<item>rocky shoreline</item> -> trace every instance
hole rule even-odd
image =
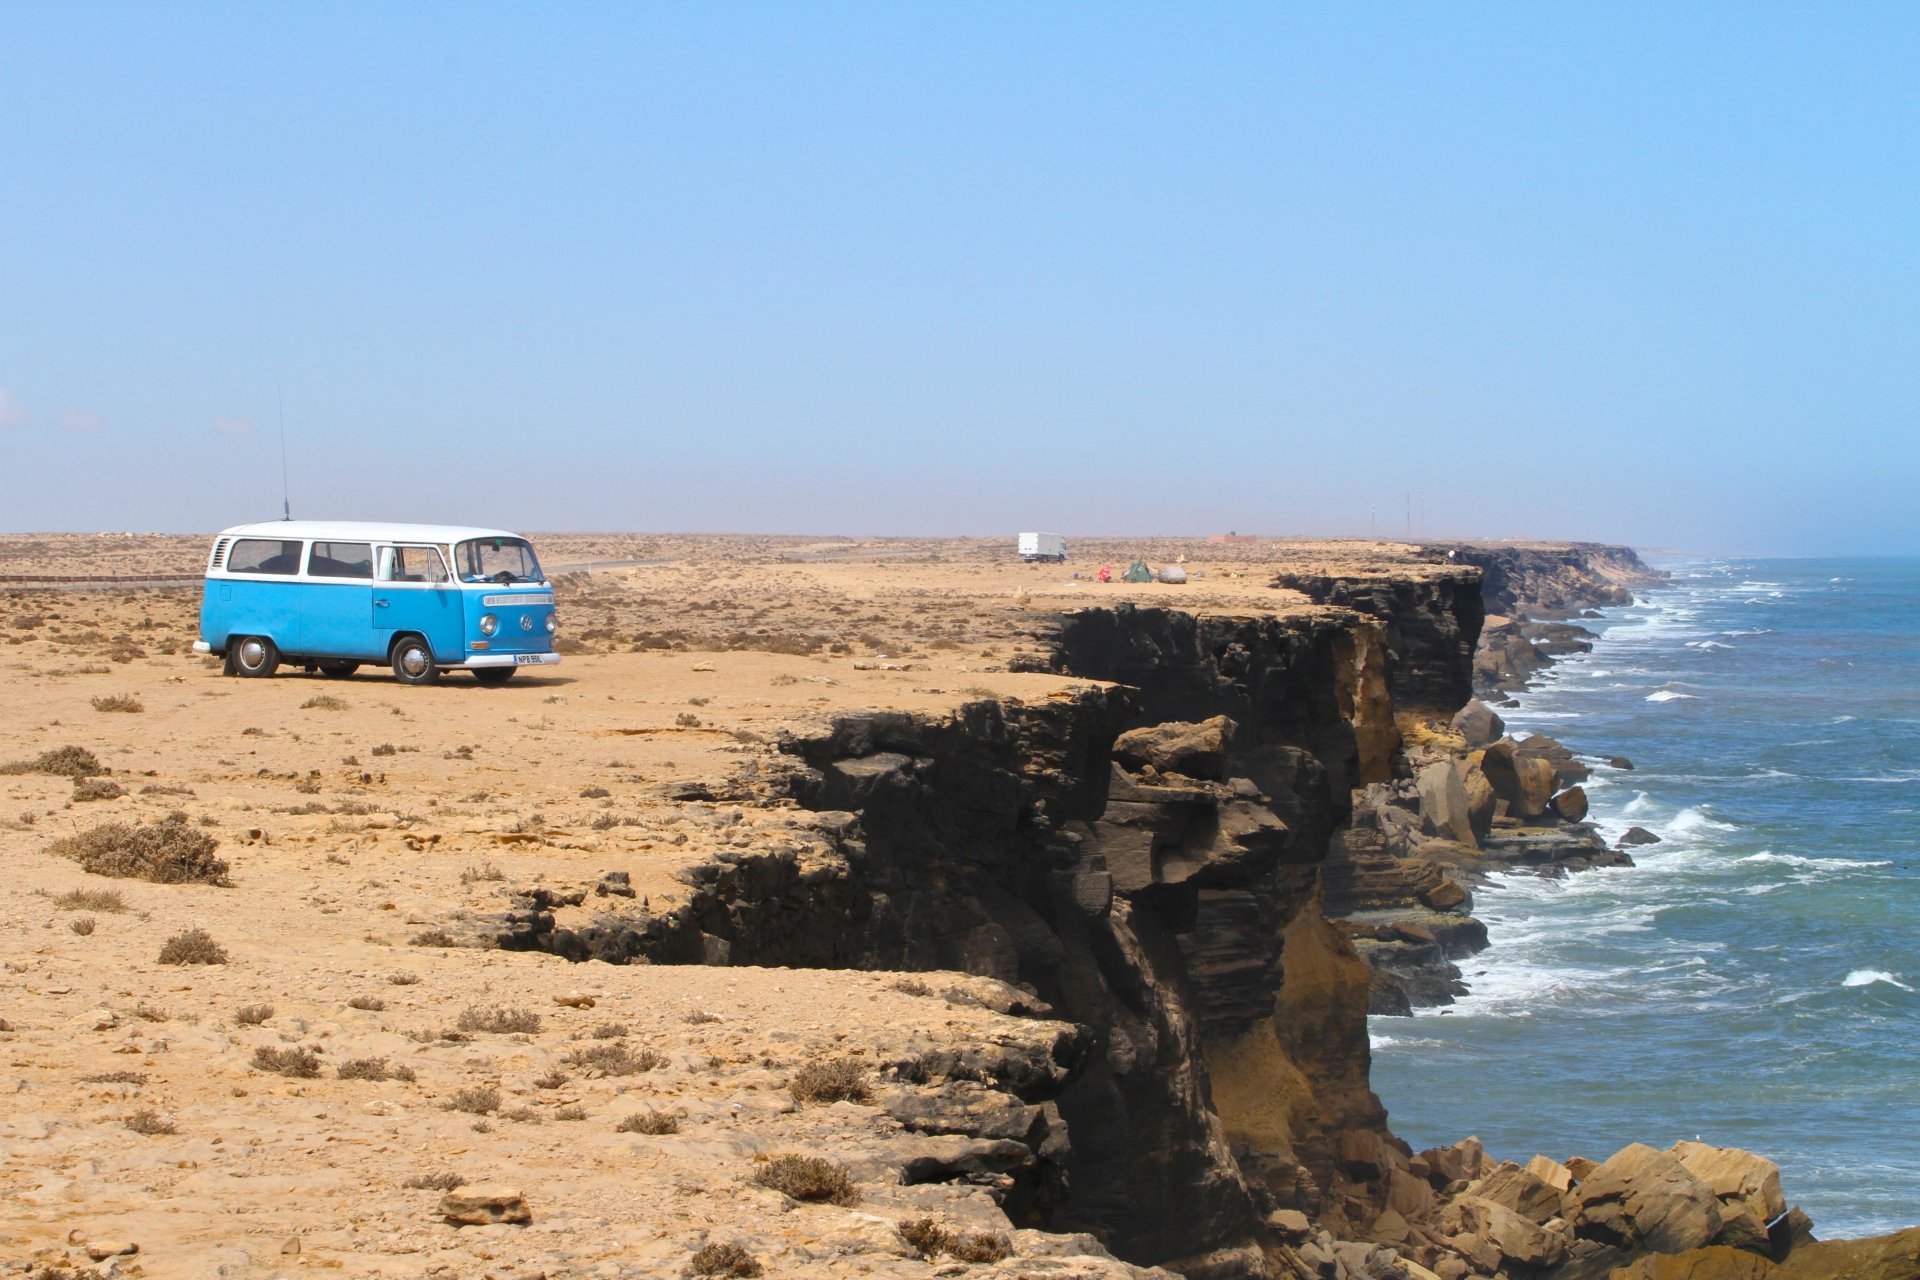
[[[1438,548],[1450,561],[1482,568],[1485,620],[1473,658],[1473,698],[1452,715],[1402,713],[1401,735],[1408,776],[1371,784],[1356,803],[1353,823],[1335,837],[1326,870],[1328,915],[1347,923],[1372,972],[1370,1013],[1407,1016],[1416,1008],[1446,1005],[1468,990],[1457,964],[1488,946],[1486,927],[1472,915],[1473,893],[1495,875],[1522,874],[1559,877],[1601,867],[1631,867],[1629,847],[1658,839],[1637,829],[1613,849],[1587,819],[1585,783],[1592,771],[1569,747],[1545,735],[1510,738],[1494,705],[1512,705],[1534,676],[1562,657],[1590,651],[1594,632],[1562,618],[1600,616],[1599,609],[1633,603],[1633,588],[1655,585],[1665,577],[1622,548],[1590,547],[1573,554],[1541,554],[1467,545]],[[1615,756],[1612,766],[1631,769],[1631,761]]]
[[[1015,1148],[956,1112],[946,1130],[988,1144],[940,1176],[988,1162],[1010,1223],[1096,1237],[1119,1258],[1201,1280],[1289,1277],[1594,1280],[1845,1275],[1866,1255],[1816,1243],[1764,1157],[1689,1143],[1664,1153],[1636,1144],[1601,1162],[1536,1156],[1524,1166],[1493,1160],[1473,1141],[1415,1154],[1394,1136],[1368,1081],[1367,1015],[1451,1000],[1461,989],[1456,961],[1486,945],[1471,894],[1493,872],[1557,875],[1631,862],[1585,822],[1584,763],[1550,738],[1512,739],[1473,685],[1498,700],[1580,635],[1533,617],[1620,604],[1655,576],[1624,548],[1574,548],[1541,553],[1465,547],[1433,550],[1435,573],[1277,579],[1328,609],[1312,618],[1218,617],[1126,605],[1056,615],[1032,631],[1024,667],[1104,682],[1043,704],[979,703],[948,719],[882,713],[840,718],[828,734],[784,743],[795,768],[758,784],[812,813],[812,834],[785,856],[728,855],[690,873],[696,900],[667,918],[616,907],[572,928],[528,897],[526,910],[471,922],[496,946],[633,960],[967,970],[1005,983],[1003,1010],[1061,1019],[1082,1029],[1071,1066],[1049,1086],[1047,1122]],[[1920,1249],[1920,1231],[1860,1249]]]

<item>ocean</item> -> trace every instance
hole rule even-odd
[[[1920,559],[1782,560],[1701,559],[1659,562],[1673,579],[1589,626],[1602,634],[1590,654],[1563,659],[1503,714],[1513,734],[1549,733],[1594,764],[1591,815],[1611,842],[1637,824],[1663,840],[1632,851],[1639,865],[1553,880],[1510,876],[1476,895],[1475,913],[1489,925],[1491,948],[1460,965],[1474,992],[1448,1009],[1372,1021],[1375,1084],[1397,1133],[1419,1149],[1477,1133],[1495,1156],[1523,1161],[1534,1153],[1602,1159],[1632,1140],[1663,1146],[1683,1138],[1751,1149],[1779,1162],[1788,1202],[1803,1206],[1823,1238],[1882,1233],[1920,1223],[1920,743]],[[1604,765],[1615,754],[1632,760],[1633,771]]]

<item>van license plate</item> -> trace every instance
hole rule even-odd
[[[538,664],[541,660],[542,655],[534,654],[520,654],[515,656],[515,661],[517,665]]]

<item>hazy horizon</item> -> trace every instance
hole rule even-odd
[[[1901,6],[1220,7],[1202,10],[995,5],[936,12],[878,5],[501,8],[35,7],[1,7],[0,282],[0,529],[203,531],[280,514],[283,418],[294,514],[585,529],[988,537],[1027,528],[1394,537],[1419,536],[1587,540],[1754,555],[1919,553],[1920,392],[1912,375],[1920,209],[1910,152],[1920,100],[1909,70],[1920,10]]]

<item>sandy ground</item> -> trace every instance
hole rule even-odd
[[[1407,568],[1405,549],[1373,544],[1080,544],[1070,566],[1022,566],[1000,544],[558,535],[536,541],[549,564],[625,561],[558,581],[566,663],[493,690],[454,676],[431,688],[403,687],[371,668],[342,681],[284,671],[270,681],[223,678],[215,661],[193,657],[198,590],[0,591],[0,766],[70,744],[93,751],[122,795],[83,800],[68,778],[28,772],[0,775],[0,1093],[0,1264],[89,1267],[84,1245],[137,1241],[139,1254],[96,1265],[104,1274],[286,1276],[317,1267],[367,1275],[675,1275],[703,1243],[741,1242],[775,1274],[929,1274],[892,1224],[930,1211],[956,1224],[992,1225],[996,1212],[979,1189],[898,1186],[897,1164],[924,1143],[871,1105],[796,1106],[785,1081],[800,1063],[849,1055],[876,1064],[938,1042],[1046,1039],[1059,1029],[925,993],[892,974],[574,965],[550,957],[420,945],[450,915],[498,910],[516,886],[586,886],[617,870],[658,910],[685,894],[675,872],[717,850],[773,841],[799,820],[790,808],[675,799],[693,784],[782,767],[777,738],[857,707],[943,712],[976,697],[1047,698],[1080,682],[1006,671],[1042,613],[1120,598],[1235,614],[1311,608],[1267,584],[1278,568]],[[232,887],[107,879],[49,851],[54,841],[108,822],[152,825],[174,811],[219,842]],[[196,573],[203,539],[0,537],[0,573]],[[446,1172],[523,1191],[533,1224],[456,1228],[439,1221],[440,1191],[407,1188],[407,1180]],[[751,1181],[764,1159],[791,1150],[840,1160],[860,1186],[857,1206],[801,1204]],[[1098,584],[1072,575],[1137,553],[1187,560],[1189,586]],[[1023,1234],[1013,1259],[981,1274],[1114,1274],[1096,1260],[1037,1256],[1047,1244]],[[567,1062],[581,1048],[611,1042],[662,1055],[652,1070],[613,1077]],[[200,927],[227,950],[224,965],[160,965],[164,942]],[[443,1036],[470,1009],[534,1014],[537,1030]],[[319,1076],[289,1079],[254,1065],[259,1048],[315,1050]],[[412,1079],[337,1079],[339,1065],[367,1058],[410,1069]],[[679,1118],[677,1134],[619,1133],[620,1119],[650,1109]],[[448,1109],[462,1091],[494,1087],[500,1098],[482,1111]],[[118,892],[123,910],[61,901],[72,890]]]

